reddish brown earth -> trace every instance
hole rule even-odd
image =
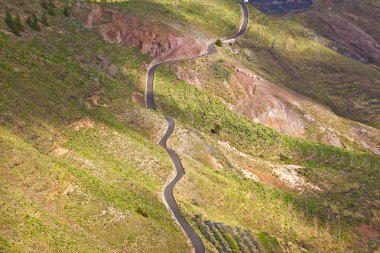
[[[380,242],[380,226],[372,225],[365,225],[365,224],[357,227],[357,230],[364,240],[365,240],[364,243],[367,243],[369,239],[370,240]],[[376,252],[378,252],[377,250]]]
[[[375,140],[380,137],[380,132],[376,129],[365,126],[357,123],[355,127],[350,126],[348,132],[342,128],[343,124],[348,126],[347,122],[340,119],[327,107],[309,99],[299,95],[285,88],[267,81],[256,75],[251,74],[234,66],[235,70],[231,78],[231,85],[236,90],[242,87],[246,91],[238,96],[237,102],[233,109],[253,119],[254,121],[275,129],[283,133],[298,137],[320,141],[332,145],[340,147],[344,146],[342,140],[346,140],[353,141],[376,154],[380,154],[380,142]]]
[[[144,95],[140,93],[134,92],[132,94],[131,100],[132,98],[132,102],[136,103],[134,104],[140,104],[138,105],[144,106],[145,104]]]
[[[235,65],[227,64],[223,66],[231,70],[230,81],[222,83],[220,81],[210,78],[209,70],[208,68],[196,70],[176,64],[173,68],[179,78],[188,82],[193,85],[203,89],[213,89],[209,92],[217,92],[221,90],[226,90],[223,94],[229,94],[229,99],[220,95],[221,100],[231,109],[248,117],[253,121],[264,125],[293,136],[320,142],[340,147],[345,147],[349,149],[352,142],[363,148],[370,150],[376,154],[380,154],[380,131],[376,129],[338,117],[329,108],[310,99],[302,96],[284,87],[275,84],[241,67]]]
[[[249,171],[253,173],[258,177],[260,181],[275,187],[279,189],[287,191],[291,191],[293,190],[290,186],[283,182],[276,176],[267,172],[262,171],[252,168],[248,168],[248,172]]]
[[[290,92],[284,92],[284,89],[270,83],[257,76],[254,76],[244,72],[236,68],[236,70],[232,76],[231,80],[231,84],[233,88],[243,87],[245,91],[244,95],[238,97],[238,101],[235,108],[239,112],[253,119],[258,122],[282,132],[293,136],[302,137],[304,134],[304,127],[302,115],[291,107],[294,105],[298,105],[299,98]]]
[[[327,6],[328,11],[332,11],[339,14],[352,21],[359,26],[375,39],[379,42],[380,41],[380,37],[378,19],[380,16],[380,10],[378,1],[369,1],[347,0],[316,0],[315,2],[322,3],[322,8],[318,6],[314,9],[319,10],[325,9]]]
[[[78,13],[89,11],[89,13],[86,20],[83,20],[86,28],[97,28],[104,39],[112,43],[124,43],[141,50],[141,52],[148,54],[153,57],[155,62],[166,60],[170,60],[200,55],[207,52],[207,47],[189,35],[183,34],[178,31],[168,27],[159,27],[155,24],[146,20],[130,15],[121,14],[94,4],[95,5],[81,5],[78,9]]]
[[[315,22],[318,27],[322,28],[324,35],[331,40],[336,42],[339,44],[344,46],[357,53],[361,56],[374,63],[380,66],[380,44],[370,35],[363,29],[348,19],[336,14],[335,12],[312,12],[310,15],[311,19]],[[344,12],[349,18],[354,20],[354,21],[359,19],[359,17],[352,13]],[[368,23],[368,27],[374,24]]]

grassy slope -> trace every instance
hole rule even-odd
[[[215,97],[204,91],[193,87],[177,79],[169,69],[162,68],[157,83],[161,106],[163,111],[181,120],[187,127],[198,129],[208,134],[217,124],[223,126],[219,138],[227,140],[240,150],[270,160],[282,157],[285,163],[303,164],[307,169],[301,172],[311,181],[322,187],[325,191],[314,197],[304,197],[299,206],[305,213],[312,212],[328,227],[335,227],[331,233],[335,239],[341,240],[341,223],[347,233],[342,240],[349,244],[352,240],[367,247],[373,243],[370,238],[360,239],[347,234],[356,234],[355,227],[361,224],[378,224],[379,207],[374,200],[379,196],[378,188],[379,158],[364,154],[348,152],[344,150],[275,135],[259,126],[247,122],[245,118],[234,115]],[[376,127],[378,121],[376,108],[365,105],[376,100],[379,72],[375,68],[357,63],[313,41],[307,39],[307,34],[314,34],[313,30],[302,25],[308,21],[303,17],[269,18],[252,9],[252,18],[251,26],[246,40],[233,48],[239,52],[231,56],[247,60],[246,64],[266,77],[331,105],[338,113],[343,108],[350,108],[354,104],[368,112],[364,114],[353,112],[350,116],[356,119],[369,119]],[[221,205],[218,210],[224,210],[217,214],[212,210],[205,211],[193,204],[189,209],[193,212],[207,213],[207,218],[228,221],[228,217],[237,217],[230,214],[231,207]],[[229,94],[223,93],[224,89],[211,87],[211,92],[220,97],[229,98]],[[262,228],[276,234],[281,234],[277,225],[274,229]],[[213,64],[214,61],[194,61],[192,64]],[[273,221],[278,221],[277,214],[267,210],[267,215],[274,215]],[[314,246],[319,244],[313,239],[307,238],[307,242],[313,242]],[[254,57],[247,57],[247,49],[253,53]],[[336,215],[337,220],[331,221],[332,214]],[[196,184],[197,180],[191,180],[191,184]],[[295,231],[302,231],[302,225]],[[200,185],[194,189],[204,189]],[[217,190],[209,190],[208,195]],[[300,232],[296,240],[301,240]],[[237,205],[236,209],[241,210],[241,206]],[[280,147],[272,143],[281,143]],[[207,170],[198,170],[205,174]],[[238,224],[250,224],[245,221]],[[214,65],[205,67],[212,69]],[[196,168],[193,164],[188,168]],[[325,248],[326,252],[333,249]],[[256,142],[257,147],[251,147]],[[290,229],[285,234],[289,236]],[[260,227],[255,224],[252,228]],[[206,185],[213,185],[210,181]],[[230,221],[232,225],[237,221]],[[218,201],[213,205],[219,205]],[[257,222],[264,218],[260,217]]]
[[[143,248],[149,251],[166,252],[185,248],[185,238],[174,224],[160,200],[160,192],[165,179],[171,169],[170,162],[161,150],[144,139],[141,134],[154,131],[139,125],[140,119],[135,111],[142,112],[145,118],[155,116],[144,110],[138,110],[126,100],[133,90],[142,90],[136,85],[144,71],[141,65],[149,59],[134,50],[106,44],[90,31],[78,30],[74,19],[54,18],[54,27],[33,39],[29,38],[18,42],[10,35],[1,35],[2,54],[6,60],[0,66],[3,90],[0,106],[2,110],[1,147],[2,180],[6,185],[1,195],[3,206],[13,208],[11,213],[4,213],[9,208],[2,208],[6,233],[1,233],[2,246],[21,250],[32,247],[40,252],[49,248],[58,251],[103,251],[122,248],[138,252]],[[198,129],[207,135],[217,122],[223,124],[220,138],[261,159],[282,163],[295,163],[307,166],[303,174],[320,185],[327,186],[334,180],[335,186],[319,196],[293,197],[287,193],[263,185],[245,181],[229,171],[215,172],[202,163],[183,159],[189,173],[180,188],[178,196],[187,215],[202,213],[208,218],[264,231],[301,243],[312,249],[323,246],[326,251],[340,250],[348,244],[346,236],[352,233],[350,226],[366,222],[364,200],[356,201],[358,197],[377,198],[378,159],[366,154],[360,154],[289,138],[232,113],[216,98],[177,80],[170,71],[163,69],[159,76],[158,90],[162,108],[178,118],[185,126]],[[237,6],[233,1],[208,1],[209,7],[217,8],[213,15],[200,15],[188,6],[191,2],[198,6],[203,1],[133,1],[116,7],[142,15],[153,15],[167,23],[173,18],[179,19],[181,29],[188,30],[205,26],[199,33],[217,37],[223,35],[238,22],[237,8],[227,11],[230,6]],[[97,76],[98,55],[105,56],[120,69],[126,66],[128,75],[119,70],[116,76],[107,74],[101,85],[103,100],[109,107],[97,107],[91,110],[84,108],[85,96],[94,90],[94,81],[90,76]],[[77,132],[68,127],[71,122],[86,116],[95,120],[95,128]],[[189,181],[194,184],[203,203],[198,206],[184,193]],[[305,208],[321,220],[321,230],[315,230],[310,220],[303,218]],[[331,211],[338,209],[343,218],[343,233],[339,232],[342,225],[334,225],[336,220],[328,218]],[[70,149],[69,153],[61,157],[53,157],[50,151],[56,145]],[[262,57],[263,62],[253,67],[267,74],[272,58]],[[251,201],[241,197],[252,191],[257,198]],[[76,190],[68,195],[61,194],[72,184]],[[268,45],[263,43],[263,49],[257,48],[258,52],[268,53]],[[23,230],[17,229],[18,224],[30,224]],[[63,36],[58,35],[58,27],[67,33]],[[67,79],[61,80],[66,70],[70,70]],[[16,8],[11,2],[6,1],[4,5]],[[224,23],[217,22],[222,12]],[[224,201],[215,198],[216,190]],[[230,212],[231,199],[235,208]],[[215,136],[211,135],[210,140],[215,142]],[[6,196],[14,196],[14,202]],[[370,179],[369,174],[377,176]],[[53,234],[61,235],[57,239]]]
[[[197,129],[210,136],[210,131],[218,124],[222,126],[219,135],[212,138],[227,141],[242,151],[260,159],[286,164],[297,164],[305,167],[301,172],[308,180],[322,187],[323,192],[310,196],[301,196],[297,206],[301,212],[310,212],[317,216],[324,225],[335,227],[330,222],[329,218],[331,210],[338,210],[341,223],[334,229],[340,229],[342,225],[347,233],[352,233],[351,228],[357,225],[370,222],[372,217],[367,215],[368,206],[364,204],[369,200],[378,198],[380,194],[377,190],[380,183],[378,179],[380,159],[369,154],[350,152],[346,150],[293,138],[279,134],[270,129],[254,123],[242,116],[232,113],[218,98],[188,84],[180,80],[167,68],[162,67],[156,77],[156,95],[159,106],[164,112],[184,123],[186,127]],[[231,202],[222,200],[218,210],[219,215],[231,213],[229,205],[222,204]],[[304,241],[313,241],[314,246],[319,244],[311,237]],[[274,225],[273,229],[268,229],[271,233],[279,233]],[[240,187],[225,187],[236,190]],[[302,236],[294,239],[303,241]],[[228,220],[229,214],[222,219]],[[210,190],[205,190],[207,194],[211,194]],[[225,195],[221,195],[218,199],[223,199]],[[285,202],[285,206],[290,206],[289,202]],[[350,243],[347,237],[346,244]],[[202,173],[207,173],[205,168]],[[259,217],[255,222],[260,222]],[[198,189],[204,189],[200,185]],[[331,244],[325,247],[333,247]],[[250,223],[239,223],[246,225]],[[198,180],[191,180],[192,183]],[[271,205],[267,200],[266,204]],[[250,228],[257,228],[255,225]]]
[[[380,71],[371,65],[364,65],[345,57],[315,41],[308,39],[309,36],[317,34],[309,24],[306,16],[289,16],[282,18],[267,17],[251,7],[251,23],[245,40],[241,42],[239,48],[251,51],[252,55],[242,55],[247,61],[247,65],[271,79],[298,92],[328,105],[338,114],[377,127],[379,126],[378,109],[374,103],[378,100]]]
[[[122,0],[117,3],[105,3],[107,0],[98,1],[107,6],[111,6],[125,13],[132,13],[144,16],[148,16],[150,20],[154,21],[159,24],[164,23],[174,27],[197,37],[199,36],[204,38],[205,35],[212,37],[222,37],[236,29],[241,17],[240,12],[240,7],[232,0],[212,0],[208,1],[198,0],[185,1],[169,0]]]
[[[313,211],[308,214],[304,214],[296,205],[301,204],[304,208],[307,204],[291,194],[266,185],[261,183],[255,183],[251,180],[245,178],[240,174],[227,166],[222,169],[216,170],[208,165],[188,158],[183,154],[182,158],[187,169],[188,173],[188,177],[178,185],[177,195],[182,207],[188,215],[190,220],[194,214],[201,214],[203,219],[210,219],[219,221],[234,227],[241,227],[251,229],[257,233],[263,232],[276,237],[280,244],[284,246],[286,242],[294,243],[313,252],[317,249],[327,252],[344,252],[344,243],[339,242],[333,235],[335,233],[328,230],[325,224],[316,225],[311,222],[316,217],[317,213]],[[218,146],[210,140],[209,144],[214,148]],[[340,236],[348,236],[344,231]],[[191,189],[191,195],[188,189]]]
[[[0,32],[0,53],[2,61],[0,65],[0,86],[2,91],[0,99],[1,122],[0,133],[0,173],[1,187],[0,200],[1,248],[6,251],[71,252],[104,252],[117,251],[140,252],[144,250],[148,252],[187,252],[189,247],[182,232],[176,225],[161,199],[162,188],[172,169],[171,162],[160,148],[122,122],[126,112],[135,110],[129,99],[132,91],[137,89],[138,80],[145,72],[143,66],[150,58],[140,54],[137,50],[105,43],[93,32],[79,29],[75,19],[60,15],[55,18],[49,17],[52,26],[41,33],[27,31],[22,39]],[[92,104],[92,109],[86,108],[85,103],[91,103],[88,98],[96,88],[94,79],[100,62],[97,57],[107,58],[118,70],[112,75],[103,71],[100,84],[102,103],[106,103],[109,107],[102,107]],[[76,131],[69,125],[82,117],[94,121],[94,128]],[[67,154],[59,155],[54,151],[68,149]],[[128,117],[138,119],[141,115],[129,113]],[[31,3],[28,7],[32,10],[41,8]],[[124,106],[125,110],[117,111],[119,105]],[[102,68],[108,68],[107,64],[102,62]],[[150,114],[152,118],[158,120],[157,116]],[[8,6],[17,7],[7,1]],[[142,111],[143,115],[149,112]]]
[[[150,61],[148,57],[129,47],[106,44],[94,31],[82,29],[75,17],[65,18],[61,13],[64,4],[75,4],[76,1],[57,2],[57,17],[48,16],[50,27],[42,27],[42,33],[33,32],[29,27],[20,39],[9,33],[4,23],[0,21],[0,53],[2,60],[0,65],[1,87],[0,107],[1,111],[0,146],[1,182],[3,186],[0,193],[1,213],[0,248],[7,251],[104,252],[126,250],[130,252],[187,252],[189,248],[184,235],[175,224],[161,200],[162,187],[172,169],[171,163],[163,151],[146,139],[155,140],[162,126],[163,120],[153,113],[129,103],[132,91],[143,92],[141,81],[145,73],[144,64]],[[239,14],[236,10],[222,25],[217,22],[211,23],[205,20],[213,8],[213,21],[221,17],[223,8],[239,8],[231,1],[207,3],[208,7],[204,9],[202,1],[181,4],[180,8],[187,12],[179,12],[176,1],[131,1],[126,5],[109,4],[109,7],[140,15],[153,15],[162,23],[177,18],[183,27],[191,23],[193,27],[209,25],[205,33],[212,33],[217,37],[236,27]],[[14,14],[19,13],[24,20],[29,12],[44,13],[38,1],[3,1],[0,6],[2,20],[8,10]],[[94,124],[93,128],[74,131],[70,125],[79,119],[87,119]],[[107,107],[100,106],[93,102],[91,97],[98,89],[96,79],[100,76],[101,103]],[[209,10],[199,18],[199,12],[193,12],[193,8]],[[216,24],[220,30],[212,29]],[[147,136],[154,129],[154,134]]]
[[[380,5],[379,1],[375,0],[370,0],[356,1],[352,0],[348,1],[340,1],[332,3],[327,0],[318,0],[315,4],[315,9],[323,12],[327,11],[331,11],[343,16],[359,26],[363,29],[370,35],[378,41],[380,41],[380,33],[379,35],[380,26],[377,20],[377,16],[380,10]]]
[[[243,87],[236,85],[236,69],[234,66],[239,65],[239,59],[235,56],[231,56],[231,47],[220,48],[219,53],[216,57],[208,58],[200,60],[195,60],[178,63],[171,66],[172,69],[189,80],[194,85],[200,88],[207,93],[213,94],[219,98],[230,106],[239,106],[239,101],[247,95],[247,91]],[[305,133],[304,138],[310,140],[323,143],[329,134],[321,133],[320,128],[321,124],[328,123],[331,128],[338,132],[339,140],[342,146],[350,150],[354,150],[367,151],[361,143],[352,139],[350,135],[351,129],[363,125],[345,118],[333,116],[333,113],[325,114],[312,106],[316,104],[312,99],[306,103],[301,103],[301,108],[296,108],[301,112],[311,116],[318,122],[304,122],[305,126]],[[263,92],[257,91],[257,97],[261,96]],[[372,140],[376,143],[376,136]],[[260,83],[255,85],[261,86]],[[374,133],[377,130],[373,129]]]

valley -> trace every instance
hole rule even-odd
[[[0,252],[192,252],[372,252],[379,249],[380,144],[379,115],[377,111],[379,72],[376,61],[377,47],[376,1],[351,2],[315,0],[312,4],[296,0],[292,6],[279,1],[278,13],[271,13],[267,3],[239,4],[234,0],[189,0],[69,1],[5,0],[0,3],[2,20],[0,24],[0,179]],[[5,21],[7,12],[22,24],[16,34]],[[39,30],[33,22],[35,14]]]

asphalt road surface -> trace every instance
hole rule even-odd
[[[166,133],[161,139],[158,144],[164,148],[172,160],[176,170],[176,175],[165,187],[163,194],[164,200],[175,218],[189,239],[196,253],[205,253],[205,248],[201,239],[181,213],[173,195],[173,188],[178,183],[185,173],[183,166],[177,154],[166,146],[167,141],[173,132],[175,127],[175,122],[171,117],[166,117],[166,119],[168,126]],[[206,57],[217,53],[214,42],[208,46],[208,53],[200,56],[163,62],[150,66],[147,73],[145,101],[147,109],[155,109],[153,90],[154,75],[158,66],[165,64],[199,58]],[[248,22],[248,9],[244,2],[239,2],[243,13],[243,19],[239,31],[233,36],[223,39],[224,43],[232,42],[244,34],[246,30]]]
[[[173,195],[173,187],[178,183],[185,173],[183,166],[177,154],[166,146],[166,142],[173,132],[175,127],[175,122],[171,117],[166,117],[166,119],[168,126],[167,130],[165,134],[161,139],[159,143],[166,151],[172,160],[175,166],[176,170],[176,174],[174,178],[166,185],[163,193],[164,199],[167,205],[182,229],[190,240],[193,247],[196,253],[204,253],[205,249],[204,245],[201,239],[181,213],[175,199]]]
[[[148,72],[147,70],[146,91],[145,97],[146,107],[149,109],[155,109],[153,90],[154,74],[157,68],[161,65],[177,62],[205,57],[210,56],[217,53],[217,51],[215,47],[215,43],[213,43],[208,46],[208,52],[204,55],[186,58],[161,62],[149,67]],[[230,37],[223,39],[223,42],[226,43],[231,42],[242,36],[246,31],[248,23],[248,11],[247,7],[244,2],[239,2],[243,13],[243,20],[240,27],[239,31],[234,35]]]

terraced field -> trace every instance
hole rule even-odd
[[[195,216],[194,220],[199,229],[203,235],[215,248],[218,252],[223,253],[258,253],[281,252],[277,242],[275,238],[271,238],[267,235],[263,233],[259,234],[253,234],[251,230],[241,229],[243,228],[237,227],[233,228],[229,226],[219,222],[212,222],[208,220],[202,220],[200,216]]]

